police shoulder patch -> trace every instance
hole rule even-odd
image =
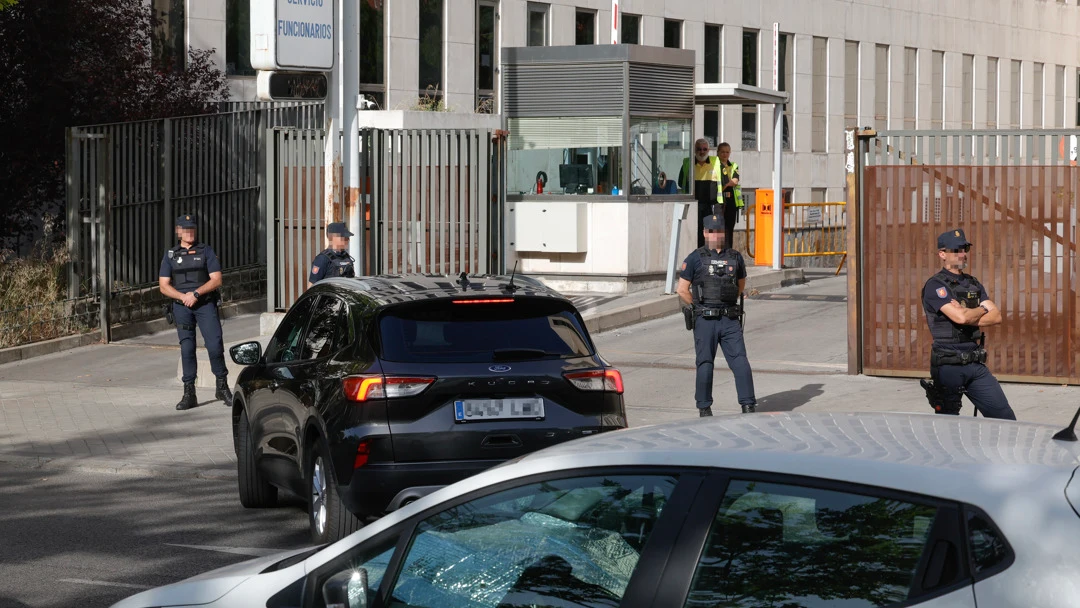
[[[312,273],[314,274],[318,273],[320,269],[319,266],[313,266],[312,269]]]
[[[681,266],[681,270],[685,271],[687,266],[686,262],[683,262]]]
[[[941,287],[936,290],[936,295],[937,293],[938,297],[943,299],[947,297],[948,293],[945,287]]]

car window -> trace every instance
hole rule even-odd
[[[485,362],[508,361],[538,358],[565,358],[591,355],[592,351],[583,329],[567,304],[554,300],[520,299],[515,301],[486,304],[455,304],[449,300],[425,302],[390,309],[381,316],[379,323],[381,356],[384,360],[407,362]]]
[[[348,328],[346,314],[346,307],[343,301],[333,296],[323,295],[313,309],[311,321],[307,333],[304,338],[303,349],[300,358],[307,359],[316,359],[330,354],[340,347],[345,345],[348,339]]]
[[[906,601],[938,508],[884,497],[783,484],[733,480],[729,485],[702,552],[685,607],[768,607],[840,605],[850,607],[887,605]]]
[[[553,480],[505,491],[457,506],[426,519],[417,526],[392,591],[388,606],[426,608],[496,608],[502,606],[535,606],[597,607],[618,606],[637,564],[645,544],[675,486],[676,477],[656,475],[622,475]]]
[[[315,575],[315,593],[312,608],[326,608],[322,588],[329,579],[343,571],[357,571],[364,568],[367,575],[367,605],[372,606],[379,587],[385,574],[398,540],[397,535],[389,535],[383,539],[363,543],[352,548],[339,557],[319,568]],[[350,581],[348,593],[352,605],[357,605],[356,601],[364,590],[361,586],[358,577]],[[278,604],[283,608],[286,604]]]
[[[990,522],[986,516],[969,508],[966,513],[968,536],[973,571],[977,575],[1009,560],[1010,551],[1005,539],[1000,533]]]
[[[277,363],[293,361],[299,359],[301,355],[302,338],[305,327],[310,317],[311,310],[316,299],[314,296],[299,300],[287,313],[267,346],[266,359],[267,363]]]

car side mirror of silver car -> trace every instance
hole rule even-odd
[[[323,586],[323,595],[326,608],[366,608],[367,604],[368,579],[366,570],[361,568],[345,570],[331,577]]]
[[[235,345],[230,348],[230,356],[235,363],[242,365],[253,365],[259,363],[262,356],[261,344],[257,341],[252,341]]]

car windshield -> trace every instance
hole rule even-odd
[[[591,355],[592,349],[570,305],[557,300],[517,298],[510,302],[457,304],[450,300],[415,303],[391,309],[382,315],[379,322],[381,356],[384,360],[402,362],[490,362],[581,357]]]

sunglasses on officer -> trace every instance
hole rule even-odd
[[[970,245],[966,245],[958,249],[942,249],[941,251],[954,254],[962,252],[967,253],[970,251],[971,247]]]

